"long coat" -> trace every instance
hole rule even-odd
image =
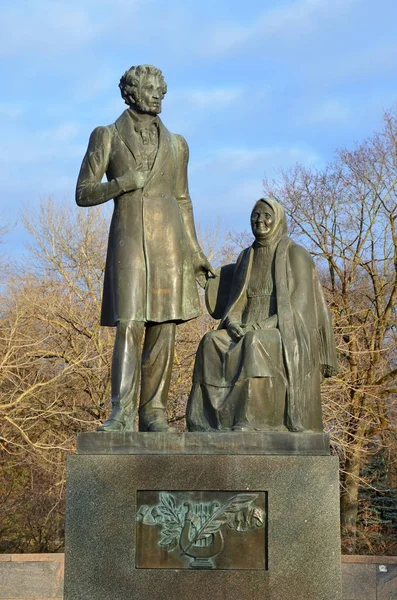
[[[181,136],[170,133],[158,118],[159,142],[156,158],[143,189],[122,193],[118,179],[130,169],[139,167],[140,161],[137,133],[135,129],[136,117],[131,109],[127,109],[113,125],[96,128],[91,135],[77,183],[76,202],[81,206],[92,206],[114,198],[114,210],[110,228],[102,302],[101,325],[113,326],[120,320],[134,320],[148,322],[185,321],[200,315],[200,305],[191,255],[200,251],[195,232],[192,207],[187,182],[188,147],[186,142]],[[105,173],[108,181],[100,183]]]

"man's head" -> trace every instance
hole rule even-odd
[[[123,99],[127,105],[134,108],[143,113],[158,114],[161,112],[161,106],[162,100],[167,91],[167,86],[164,79],[161,70],[151,65],[140,65],[134,66],[127,70],[120,80],[119,86],[121,93]]]

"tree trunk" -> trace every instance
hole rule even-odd
[[[356,548],[357,526],[359,487],[359,481],[361,466],[361,460],[365,426],[361,424],[356,433],[356,441],[350,448],[345,464],[344,474],[342,478],[343,488],[341,495],[340,505],[341,513],[341,524],[343,552],[347,554],[356,554]]]

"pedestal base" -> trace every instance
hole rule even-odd
[[[233,454],[186,454],[182,448],[172,454],[162,454],[162,434],[135,434],[135,454],[104,454],[72,456],[68,459],[65,585],[65,600],[175,600],[179,599],[244,600],[336,600],[341,597],[338,465],[338,458],[327,456],[284,456],[247,454],[247,446],[262,446],[256,433],[250,443],[246,434],[233,433]],[[147,441],[141,437],[144,454],[139,453],[139,436],[151,435],[151,454],[147,454]],[[213,434],[219,451],[223,434]],[[118,448],[122,446],[122,433],[120,438]]]

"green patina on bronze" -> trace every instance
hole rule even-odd
[[[228,568],[243,568],[234,540],[234,546],[227,547],[230,540],[229,532],[248,534],[266,527],[265,493],[185,492],[159,492],[157,505],[140,504],[137,514],[137,521],[140,525],[137,546],[137,567],[154,568],[166,568],[163,561],[164,552],[174,553],[174,564],[182,568],[203,569]],[[251,568],[265,568],[266,562],[264,536],[265,530],[261,536],[254,539],[254,544],[246,547],[255,549],[255,561]],[[154,539],[148,535],[146,526],[156,526],[158,530],[158,537]],[[138,492],[139,502],[144,502],[148,492]],[[221,563],[221,567],[217,567],[217,557],[223,553],[226,555]],[[156,560],[155,546],[162,549]],[[262,506],[255,503],[261,495]],[[242,563],[247,569],[247,563]]]

